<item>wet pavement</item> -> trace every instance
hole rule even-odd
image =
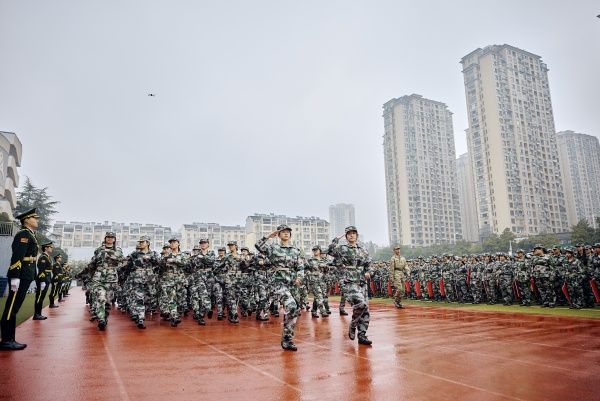
[[[175,329],[158,317],[146,320],[147,330],[141,330],[126,316],[114,309],[105,332],[99,332],[95,323],[90,324],[83,291],[78,287],[71,290],[71,296],[57,309],[44,309],[45,321],[27,321],[17,328],[17,341],[29,344],[25,351],[0,353],[0,400],[199,400],[452,400],[600,400],[600,320],[534,315],[470,311],[412,305],[401,311],[388,304],[371,303],[371,324],[368,334],[374,346],[362,346],[346,337],[349,316],[339,316],[336,304],[331,317],[315,319],[306,312],[298,319],[295,341],[298,352],[283,351],[280,346],[282,317],[263,322],[241,317],[238,325],[212,319],[201,327],[189,316]]]

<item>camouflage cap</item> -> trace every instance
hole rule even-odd
[[[554,250],[555,249],[559,249],[560,250],[561,249],[560,245],[555,245],[551,248]]]
[[[586,245],[585,248],[587,251],[588,249],[591,250],[592,248],[592,246],[588,245]]]
[[[173,237],[168,240],[169,244],[171,242],[180,242],[180,240],[178,238],[174,237]]]
[[[522,249],[518,249],[516,252],[517,254],[520,253],[524,253],[526,252]]]
[[[199,243],[210,243],[209,239],[207,238],[200,238]]]
[[[399,245],[395,245],[393,248],[393,250],[398,249],[400,249],[400,246]]]
[[[316,245],[312,247],[312,249],[313,251],[317,250],[321,251],[321,247],[318,245]]]
[[[593,248],[600,248],[600,243],[595,243],[593,246]]]
[[[227,244],[227,246],[232,245],[238,246],[237,245],[237,241],[228,241]]]
[[[222,251],[225,252],[226,250],[226,248],[224,247],[220,247],[219,246],[218,251]]]
[[[568,253],[572,253],[570,254],[575,255],[575,252],[573,248],[569,247],[564,249],[565,254]]]
[[[277,226],[277,231],[281,231],[288,230],[291,232],[292,230],[288,225],[284,224]]]
[[[433,258],[437,259],[439,257],[436,255],[431,255],[431,259],[435,259]]]
[[[149,243],[151,240],[151,238],[149,236],[145,235],[144,235],[139,238],[138,242],[148,241]]]
[[[107,233],[106,231],[105,238],[107,237],[111,237],[116,238],[116,233],[112,231],[108,231]]]
[[[501,256],[505,257],[507,256],[505,252],[497,252],[496,255],[497,257],[501,257]]]
[[[167,242],[164,243],[162,248],[164,249],[166,248],[170,248],[170,244]]]
[[[578,243],[574,246],[578,247],[582,247],[586,245],[585,244],[581,242]]]
[[[356,227],[357,226],[349,226],[345,228],[345,232],[346,234],[352,231],[356,232],[357,234],[358,232],[358,231]]]
[[[424,259],[422,255],[420,255],[419,254],[418,259]]]
[[[249,252],[249,248],[245,246],[243,246],[242,248],[241,246],[241,251],[244,251],[245,250]]]
[[[546,248],[541,244],[536,244],[533,248],[533,250],[540,249],[541,249],[545,252],[546,252]]]

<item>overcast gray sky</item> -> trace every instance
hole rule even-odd
[[[243,225],[248,214],[261,213],[327,217],[330,203],[355,203],[357,227],[365,239],[388,244],[382,144],[382,105],[390,99],[414,93],[445,103],[453,113],[457,156],[467,151],[464,130],[467,126],[463,81],[459,60],[473,50],[493,44],[510,44],[541,56],[548,65],[556,128],[599,136],[600,39],[599,1],[315,1],[293,2],[269,1],[1,1],[0,9],[0,130],[18,133],[24,147],[20,176],[29,176],[37,186],[47,187],[60,205],[57,220],[136,222],[162,224],[179,229],[181,224],[195,221]]]

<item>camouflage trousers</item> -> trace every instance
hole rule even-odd
[[[556,300],[556,296],[554,290],[552,279],[548,277],[539,277],[535,279],[535,283],[540,295],[541,301],[543,305],[548,306],[554,306]]]
[[[584,294],[583,279],[573,278],[568,278],[566,282],[567,288],[570,298],[571,306],[575,307],[580,308],[584,307]]]
[[[152,290],[153,285],[148,280],[146,271],[142,270],[133,271],[131,278],[131,288],[128,294],[128,299],[127,303],[129,306],[130,311],[133,316],[143,320],[145,317],[146,307],[151,304]]]
[[[161,310],[165,315],[170,315],[173,320],[179,318],[179,306],[182,305],[182,292],[181,288],[183,285],[183,277],[178,274],[173,274],[167,273],[162,277],[160,298]]]
[[[93,304],[94,313],[98,318],[98,320],[107,322],[111,306],[117,290],[117,282],[113,282],[95,281],[93,284],[93,293],[94,295],[92,300]]]
[[[396,288],[394,295],[395,302],[400,303],[401,303],[405,295],[405,278],[404,274],[400,274],[400,272],[394,274],[394,278],[393,282]]]
[[[268,312],[268,284],[267,280],[266,273],[261,271],[255,273],[254,278],[255,293],[255,297],[257,301],[257,314],[262,311],[266,316]]]
[[[456,281],[455,279],[455,284],[457,291],[456,297],[459,301],[466,302],[469,298],[469,294],[467,285],[466,281],[467,277],[465,276],[457,276]]]
[[[471,295],[473,302],[477,303],[481,302],[483,287],[483,282],[477,279],[471,279],[470,283]]]
[[[197,271],[192,280],[190,287],[190,300],[192,309],[197,316],[204,317],[207,311],[211,309],[211,295],[213,288],[213,281],[210,272]]]
[[[340,293],[340,301],[339,308],[340,312],[345,311],[345,307],[347,300],[348,302],[346,289],[345,284],[340,281],[338,284],[339,289]]]
[[[323,299],[323,305],[328,314],[330,313],[329,300],[330,286],[326,279],[325,274],[323,277],[322,275],[322,280],[320,281],[321,291]]]
[[[486,289],[487,299],[488,297],[488,303],[493,304],[495,304],[497,300],[496,283],[496,279],[489,279],[484,281],[484,286]]]
[[[237,292],[237,277],[233,274],[228,274],[225,278],[224,287],[224,291],[225,301],[227,305],[228,312],[228,316],[233,317],[237,316],[238,295]]]
[[[444,287],[445,294],[447,303],[448,302],[457,300],[456,299],[455,288],[454,286],[455,284],[453,279],[447,278],[449,279],[443,279]]]
[[[506,305],[507,304],[512,304],[513,298],[513,281],[512,277],[508,276],[507,277],[503,276],[502,275],[499,279],[499,280],[501,295]]]
[[[305,282],[301,284],[298,288],[298,293],[299,295],[298,300],[300,303],[299,308],[301,309],[309,305],[308,300],[308,290],[306,280]]]
[[[365,337],[369,326],[370,316],[367,293],[367,288],[365,284],[353,283],[346,283],[344,287],[347,294],[348,301],[353,308],[352,319],[350,323],[350,329],[357,329],[359,338]]]
[[[242,273],[242,275],[237,278],[235,286],[236,290],[237,299],[239,299],[239,304],[242,311],[242,315],[245,317],[246,311],[252,311],[253,284],[252,275],[249,273]]]
[[[323,314],[327,314],[326,308],[324,304],[323,289],[323,283],[319,273],[311,273],[306,276],[306,280],[308,284],[308,287],[313,296],[312,313],[315,314],[319,311]]]
[[[441,296],[440,287],[439,278],[430,278],[432,284],[433,290],[433,297],[435,301],[441,301]]]
[[[192,280],[192,276],[187,274],[183,274],[180,283],[178,287],[178,291],[179,307],[182,311],[186,311],[189,309],[190,301],[190,287]]]
[[[282,303],[284,308],[284,313],[282,337],[282,342],[284,346],[293,340],[295,327],[299,312],[299,306],[294,298],[298,293],[297,288],[293,288],[286,283],[281,281],[274,281],[274,295],[278,303]]]
[[[220,275],[215,277],[215,280],[213,286],[213,292],[215,299],[215,303],[217,310],[218,316],[224,316],[224,300],[223,300],[225,285],[226,275]]]
[[[521,301],[521,305],[530,305],[531,303],[531,288],[530,286],[531,284],[529,280],[525,281],[521,281],[517,280],[516,282],[520,295]]]

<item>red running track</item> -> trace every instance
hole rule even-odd
[[[280,346],[281,318],[262,323],[245,317],[235,326],[226,321],[208,320],[206,327],[198,326],[190,315],[175,329],[158,317],[146,320],[147,330],[141,330],[125,315],[113,312],[105,332],[99,332],[95,323],[90,323],[81,288],[72,288],[70,297],[57,309],[44,309],[45,321],[27,321],[17,328],[17,340],[28,344],[26,351],[0,352],[0,400],[322,400],[545,400],[600,400],[600,325],[599,320],[471,311],[421,306],[399,310],[388,304],[371,303],[371,326],[368,333],[373,347],[359,345],[345,336],[350,316],[339,316],[336,309],[328,319],[315,319],[305,312],[298,320],[295,340],[298,352],[283,351]]]

